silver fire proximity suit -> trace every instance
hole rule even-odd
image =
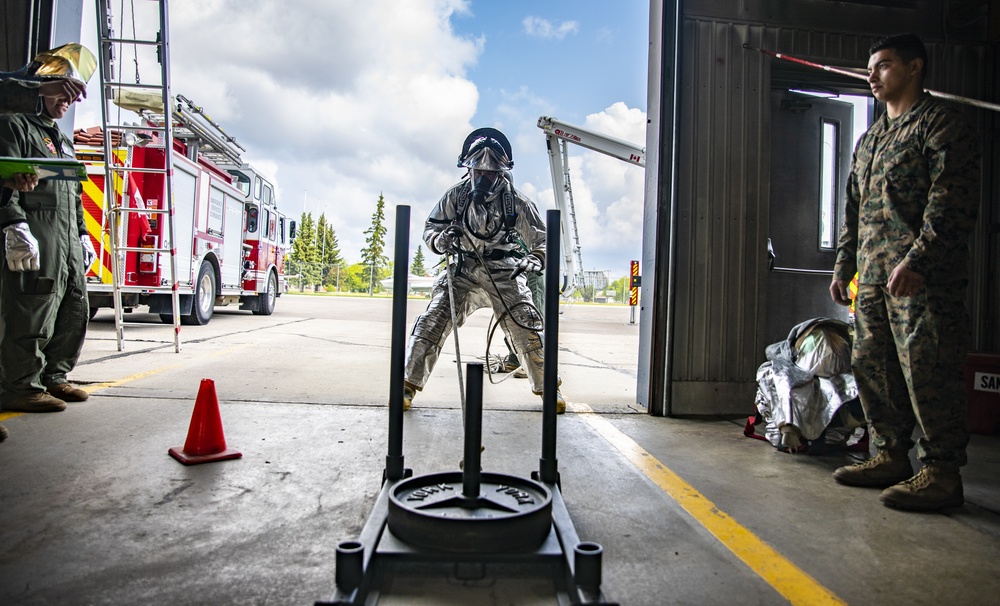
[[[431,251],[440,255],[447,252],[438,248],[441,234],[447,230],[458,236],[458,253],[450,256],[453,284],[456,324],[461,327],[469,315],[483,307],[491,306],[509,342],[514,346],[524,365],[533,393],[541,395],[543,382],[542,321],[539,311],[533,305],[525,273],[510,277],[525,255],[535,255],[541,264],[545,256],[545,226],[534,203],[514,188],[506,173],[501,182],[484,202],[473,202],[473,181],[468,176],[447,191],[426,220],[423,239]],[[425,384],[453,327],[448,282],[448,271],[442,271],[433,285],[432,298],[425,312],[418,317],[411,332],[406,353],[405,382],[419,391]]]

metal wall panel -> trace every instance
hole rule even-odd
[[[763,330],[767,297],[766,289],[769,182],[770,108],[771,75],[774,61],[742,47],[744,43],[828,64],[865,67],[871,43],[880,35],[767,26],[755,21],[752,8],[774,16],[777,6],[826,5],[825,0],[770,2],[762,0],[755,2],[686,2],[680,42],[680,114],[676,161],[677,245],[673,334],[668,336],[673,354],[668,414],[711,414],[744,413],[752,408],[756,369],[764,360]],[[930,57],[929,88],[986,100],[996,92],[984,74],[992,73],[992,52],[986,46],[934,43],[927,40]],[[990,254],[989,228],[979,228],[973,246],[979,274],[988,273],[983,263],[996,265]],[[738,14],[745,22],[690,17],[709,8],[719,13]],[[995,119],[988,111],[968,109],[985,134]],[[982,294],[972,302],[974,317],[982,317]],[[996,215],[996,195],[983,197],[991,202],[986,214]],[[827,24],[814,19],[828,14],[829,6],[813,15],[815,27]],[[927,13],[923,15],[924,30],[934,30]],[[801,16],[806,26],[809,14],[800,10],[786,13]],[[851,21],[839,12],[844,23]]]

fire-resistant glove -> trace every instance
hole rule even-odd
[[[511,280],[515,278],[520,274],[526,272],[537,272],[542,270],[542,261],[534,254],[528,254],[519,260],[515,269],[510,275]]]
[[[89,235],[85,234],[80,236],[80,240],[83,249],[85,273],[88,270],[97,258],[97,253],[92,243]]]
[[[459,249],[460,239],[459,232],[455,229],[449,227],[436,236],[433,243],[436,250],[442,253],[457,253]]]
[[[4,227],[5,239],[5,253],[9,269],[16,272],[39,271],[39,249],[37,240],[31,233],[26,222],[22,222]]]

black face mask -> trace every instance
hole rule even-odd
[[[483,205],[486,201],[486,199],[492,192],[497,179],[495,176],[484,174],[476,178],[473,184],[473,188],[471,193],[473,203]]]

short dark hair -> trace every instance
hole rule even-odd
[[[921,85],[928,74],[929,65],[927,52],[925,46],[919,37],[910,33],[905,33],[888,36],[877,41],[872,45],[869,51],[869,55],[873,55],[877,52],[883,50],[894,50],[899,56],[902,61],[908,63],[917,58],[921,59],[923,63],[923,68],[921,74]]]

